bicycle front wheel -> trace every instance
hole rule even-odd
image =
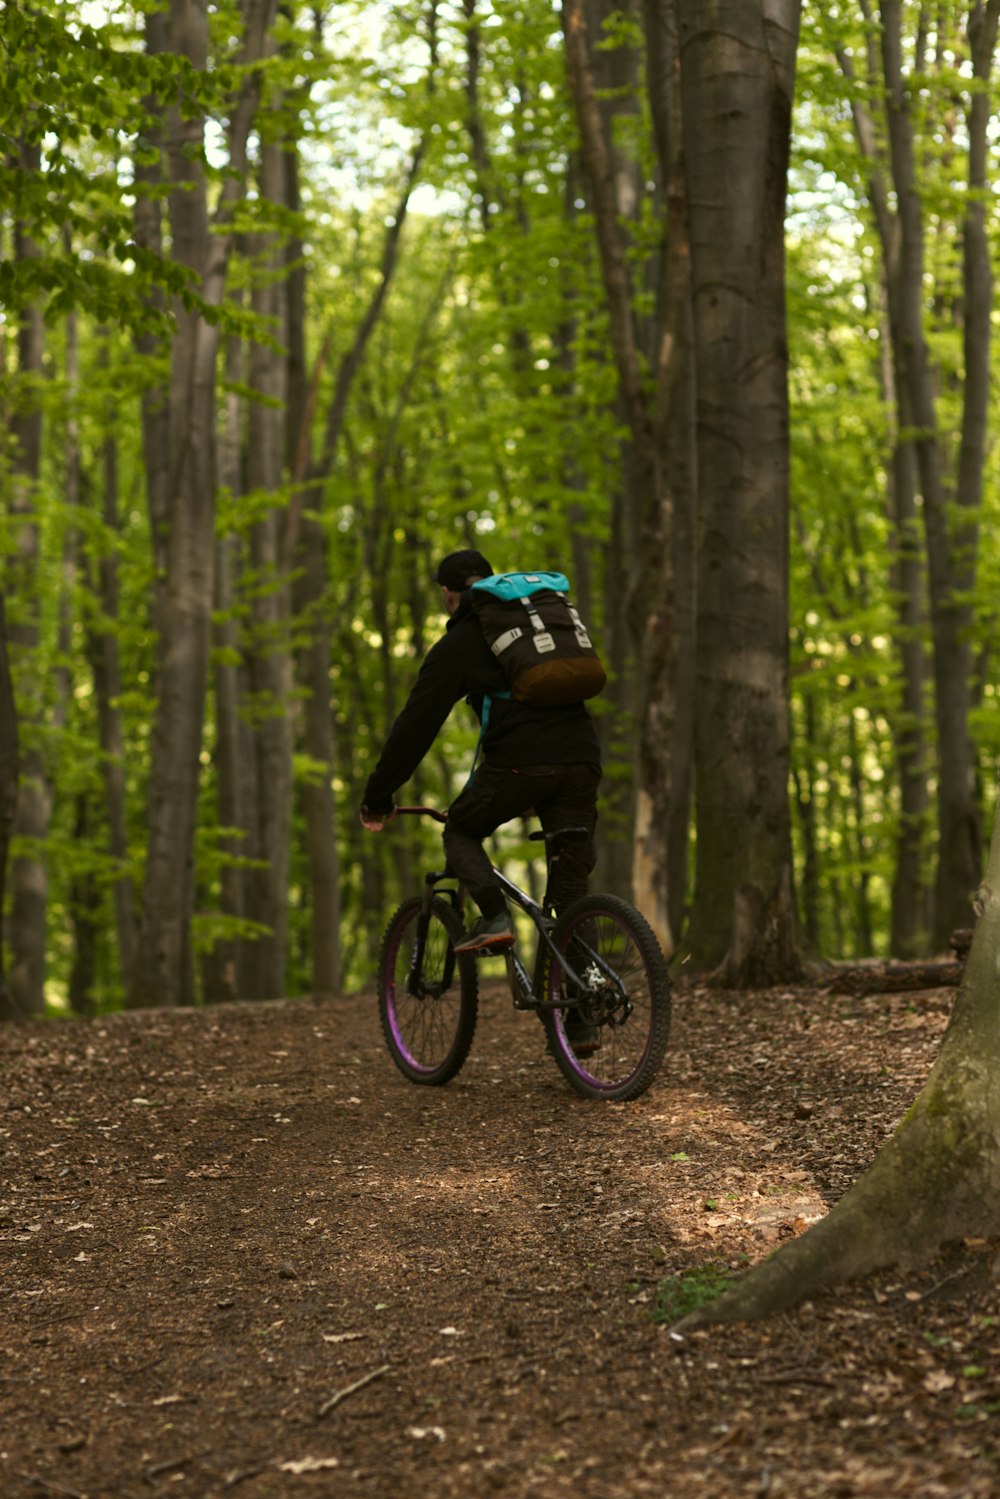
[[[561,914],[552,933],[553,944],[565,955],[584,985],[574,989],[558,961],[548,953],[541,993],[554,1008],[542,1011],[541,1017],[556,1064],[575,1090],[588,1097],[618,1100],[635,1099],[647,1089],[659,1070],[669,1039],[671,1015],[671,981],[663,953],[648,923],[631,905],[613,895],[582,896]]]
[[[411,1082],[438,1086],[449,1081],[461,1069],[470,1049],[477,1021],[478,989],[475,959],[471,954],[455,955],[452,944],[462,936],[462,922],[448,903],[434,896],[428,916],[424,918],[422,898],[414,897],[404,902],[391,918],[382,942],[377,980],[380,1021],[387,1046],[397,1066]]]

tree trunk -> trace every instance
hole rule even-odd
[[[100,892],[92,869],[84,869],[72,876],[69,882],[69,911],[73,934],[73,952],[68,985],[68,997],[71,1010],[78,1015],[94,1014],[97,983],[97,958],[101,932],[101,905]],[[73,836],[77,846],[85,847],[92,833],[90,794],[85,790],[76,796]]]
[[[903,368],[903,340],[899,325],[900,232],[898,219],[892,210],[880,153],[880,135],[856,85],[854,57],[841,47],[837,55],[845,77],[852,86],[852,111],[856,141],[868,170],[867,192],[882,249],[884,269],[879,290],[885,304],[883,322],[882,387],[893,427],[893,451],[887,479],[893,546],[890,582],[896,595],[899,625],[897,644],[901,682],[901,701],[894,736],[899,783],[899,827],[892,893],[890,952],[903,958],[926,948],[930,929],[930,895],[923,867],[929,800],[926,757],[925,648],[921,633],[925,617],[925,570],[918,509],[919,481],[909,391]],[[867,86],[877,98],[882,94],[878,49],[872,35],[867,45]]]
[[[96,619],[87,629],[87,650],[94,682],[108,830],[108,850],[119,871],[113,886],[118,959],[123,990],[128,991],[136,934],[134,888],[128,861],[127,809],[124,730],[120,705],[123,688],[119,644],[120,615],[117,546],[120,535],[118,503],[118,445],[113,432],[105,440],[102,457],[104,545],[88,583],[96,604]]]
[[[303,781],[301,792],[309,873],[311,988],[314,995],[335,996],[341,989],[341,905],[339,851],[336,835],[336,811],[332,783],[335,750],[331,678],[330,624],[327,605],[327,544],[322,527],[310,519],[302,524],[303,593],[312,602],[307,621],[297,612],[297,621],[308,624],[308,638],[298,657],[298,677],[306,689],[301,735],[302,748],[311,766]]]
[[[966,369],[961,440],[956,489],[950,489],[937,417],[935,378],[924,324],[925,268],[923,209],[918,187],[909,80],[904,79],[901,6],[898,0],[882,0],[882,60],[887,98],[887,128],[900,231],[899,273],[896,286],[901,362],[914,422],[927,543],[934,650],[935,707],[938,750],[938,856],[932,933],[936,949],[946,944],[950,931],[967,921],[970,897],[981,869],[981,842],[975,786],[975,759],[970,735],[972,595],[975,580],[989,373],[990,268],[980,197],[985,189],[985,136],[988,95],[975,93],[969,113],[970,162],[963,251],[966,303],[964,318]],[[980,84],[988,81],[997,29],[997,3],[973,5],[974,73]]]
[[[194,894],[194,844],[212,613],[216,474],[215,402],[218,327],[178,304],[175,310],[177,330],[172,351],[168,447],[146,454],[147,473],[159,494],[158,471],[165,460],[170,462],[163,581],[159,613],[158,697],[153,729],[148,811],[149,838],[141,920],[128,1002],[130,1007],[194,1002],[194,977],[190,933]],[[209,223],[207,185],[200,158],[205,122],[200,113],[170,109],[170,215],[174,257],[194,274],[201,295],[211,308],[221,302],[231,247],[230,217],[245,176],[247,139],[260,88],[259,70],[252,70],[231,113],[229,170],[219,192],[215,226]],[[206,67],[208,35],[207,0],[171,0],[171,49],[201,71]],[[243,61],[259,61],[276,0],[247,0]]]
[[[923,867],[929,802],[925,734],[925,646],[920,632],[924,617],[924,562],[918,534],[919,524],[913,444],[897,431],[889,484],[894,526],[894,555],[891,579],[898,601],[901,691],[900,714],[895,739],[899,781],[900,819],[892,893],[890,951],[895,957],[912,957],[926,948],[929,935],[929,890]]]
[[[18,797],[19,749],[18,721],[13,691],[8,645],[8,633],[4,595],[0,592],[0,910],[3,909],[7,878],[8,855]],[[16,1018],[19,1014],[8,983],[4,941],[0,940],[0,1021]]]
[[[270,934],[261,936],[247,952],[245,998],[270,999],[286,993],[288,880],[292,805],[292,694],[290,594],[283,547],[284,512],[274,507],[252,526],[249,542],[252,585],[246,661],[250,695],[246,707],[257,767],[257,797],[251,806],[252,836],[247,852],[255,861],[246,881],[246,915]],[[250,493],[276,496],[281,486],[285,449],[285,351],[255,341],[250,350],[250,384],[265,400],[252,408],[248,427],[247,482]],[[283,344],[286,327],[285,287],[278,276],[281,258],[274,236],[255,236],[251,251],[264,276],[253,294],[253,308]],[[261,147],[260,192],[266,202],[284,204],[284,149],[280,143],[266,142]]]
[[[632,633],[639,690],[635,844],[632,881],[633,897],[667,952],[674,948],[669,919],[667,873],[668,832],[671,800],[670,765],[674,707],[672,671],[671,497],[664,481],[656,416],[645,389],[640,344],[634,315],[626,241],[622,231],[616,181],[621,175],[608,141],[594,79],[591,39],[581,0],[564,0],[562,13],[567,67],[595,223],[622,413],[628,432],[623,481],[627,507],[622,529],[632,565],[622,605]],[[637,497],[630,509],[626,497]]]
[[[658,299],[661,309],[655,321],[657,339],[650,358],[656,374],[657,404],[656,431],[660,434],[662,470],[671,499],[673,619],[671,671],[674,689],[667,855],[668,916],[672,933],[679,938],[685,919],[688,888],[689,831],[694,783],[696,592],[695,555],[697,489],[697,416],[690,241],[684,168],[679,43],[676,0],[644,0],[648,85],[666,217],[666,231]]]
[[[745,1321],[776,1314],[839,1282],[894,1263],[913,1264],[930,1255],[950,1238],[1000,1234],[1000,1144],[995,1123],[1000,1116],[1000,1023],[997,1012],[997,973],[1000,968],[1000,820],[997,816],[986,877],[978,892],[979,915],[955,1008],[937,1060],[921,1092],[871,1166],[825,1218],[755,1267],[720,1297],[678,1324],[676,1332],[716,1322]]]
[[[325,529],[312,516],[300,517],[298,553],[287,557],[293,571],[293,610],[298,635],[303,642],[296,654],[296,676],[304,697],[299,730],[301,749],[310,767],[303,779],[300,792],[308,873],[310,986],[314,995],[332,997],[341,989],[341,909],[339,852],[333,782],[335,763],[334,719],[331,698],[331,626],[328,603],[329,551]],[[305,346],[305,279],[301,241],[293,237],[286,248],[291,268],[288,278],[288,342],[286,432],[286,466],[296,486],[305,482],[309,426],[314,413],[319,370],[311,385],[307,378]],[[296,156],[289,153],[285,185],[287,207],[294,214],[300,209]]]
[[[784,211],[800,0],[679,0],[685,156],[690,216],[697,376],[699,493],[696,663],[697,857],[690,948],[697,967],[714,968],[727,986],[781,982],[799,973],[795,933],[789,800],[788,599],[789,431],[784,293]]]
[[[10,904],[6,922],[10,953],[9,988],[12,1013],[22,1016],[43,1014],[46,947],[47,872],[36,850],[45,844],[51,812],[51,793],[39,741],[45,714],[43,698],[46,675],[40,668],[40,538],[36,504],[42,452],[42,410],[39,385],[43,375],[44,334],[40,308],[29,308],[21,314],[16,333],[18,377],[23,377],[10,425],[12,444],[9,508],[15,549],[8,570],[19,607],[8,633],[18,677],[25,687],[21,721],[32,723],[33,732],[21,764],[21,779],[12,831],[15,838],[26,840],[26,850],[14,856],[10,871]],[[19,259],[37,256],[36,245],[15,227],[15,256]],[[38,147],[23,148],[20,163],[24,170],[38,170]]]
[[[802,853],[801,904],[804,933],[809,948],[817,953],[821,947],[820,886],[820,857],[817,832],[817,818],[814,764],[821,757],[817,748],[816,706],[814,694],[806,691],[803,704],[804,722],[802,733],[805,767],[795,770],[794,779]]]
[[[236,581],[238,574],[239,541],[232,533],[216,537],[215,577],[214,676],[215,736],[214,753],[219,827],[219,851],[222,861],[219,879],[219,904],[222,917],[237,924],[245,918],[244,885],[247,817],[243,806],[241,760],[239,633],[236,620]],[[220,482],[232,497],[243,493],[241,439],[243,400],[236,387],[243,383],[243,343],[237,337],[228,339],[226,357],[227,389],[220,447]],[[240,958],[243,939],[231,930],[214,943],[202,963],[204,1000],[209,1004],[239,999]]]

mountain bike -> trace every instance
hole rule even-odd
[[[570,1085],[583,1096],[613,1100],[632,1100],[644,1092],[656,1076],[668,1044],[671,1015],[671,983],[664,955],[648,923],[628,902],[607,893],[579,897],[556,918],[549,900],[552,868],[566,842],[587,837],[585,828],[569,828],[550,833],[532,832],[530,840],[545,842],[549,879],[541,905],[494,866],[506,898],[529,916],[538,937],[532,978],[514,944],[504,953],[514,1008],[539,1015],[553,1059]],[[425,873],[423,893],[406,899],[391,917],[383,939],[378,966],[378,1006],[383,1033],[393,1060],[406,1077],[416,1084],[443,1085],[458,1073],[470,1052],[478,1015],[478,978],[475,953],[455,953],[452,945],[463,937],[465,893],[448,868]],[[444,823],[447,815],[430,807],[398,807],[399,815],[425,815]]]

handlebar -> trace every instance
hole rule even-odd
[[[446,823],[448,814],[435,808],[426,806],[397,806],[395,810],[397,815],[426,815],[441,823]]]

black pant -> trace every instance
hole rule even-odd
[[[588,829],[587,840],[564,843],[551,867],[550,893],[557,912],[587,891],[587,881],[596,861],[594,835],[597,819],[597,793],[602,772],[590,764],[573,763],[562,765],[529,766],[516,770],[481,765],[468,785],[450,807],[442,839],[449,865],[485,916],[492,917],[504,909],[503,896],[481,842],[503,823],[534,810],[546,832],[579,826]]]

